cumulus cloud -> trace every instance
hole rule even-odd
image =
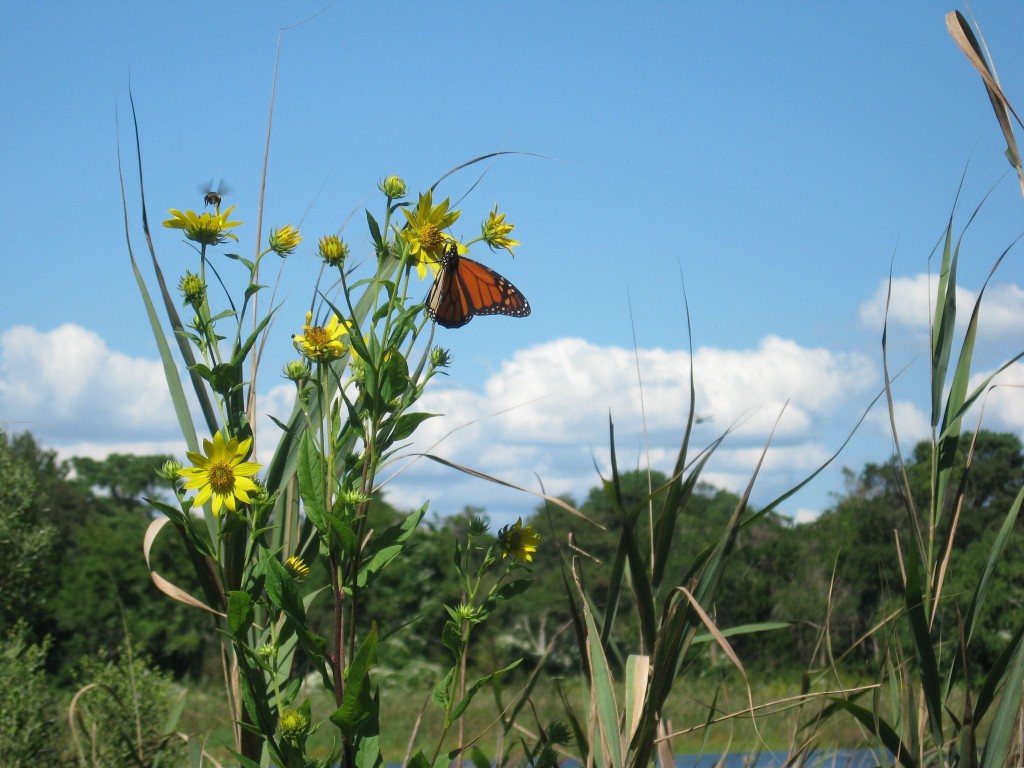
[[[651,465],[664,471],[671,470],[681,441],[689,404],[690,359],[688,352],[653,349],[636,351],[599,345],[569,337],[517,351],[478,391],[453,386],[428,392],[421,402],[422,409],[444,415],[426,422],[410,451],[427,452],[538,491],[538,476],[549,493],[578,493],[597,484],[596,470],[609,474],[608,417],[613,418],[621,471]],[[823,444],[826,423],[838,415],[847,430],[851,404],[863,405],[866,393],[877,387],[877,368],[863,355],[804,348],[789,340],[767,336],[755,350],[725,350],[707,347],[695,351],[693,364],[696,390],[696,413],[702,420],[694,435],[697,451],[729,428],[736,429],[708,466],[706,480],[718,486],[738,491],[748,483],[769,434],[775,426],[775,442],[762,467],[763,476],[780,487],[793,478],[810,473],[827,460],[837,446]],[[424,470],[421,462],[410,468],[388,491],[395,502],[428,497],[443,505],[479,504],[490,509],[507,508],[515,492],[447,470],[438,474],[435,464]]]
[[[934,312],[937,275],[919,274],[914,276],[892,278],[888,317],[890,326],[901,326],[914,331],[927,332]],[[1024,322],[1024,290],[1012,283],[996,283],[989,286],[982,301],[979,317],[979,334],[1001,338],[1016,335]],[[866,327],[880,331],[885,317],[886,301],[890,288],[888,281],[882,281],[871,298],[860,306],[859,315],[861,321]],[[959,285],[956,291],[958,328],[961,332],[974,307],[979,292]]]
[[[982,427],[993,431],[1013,431],[1020,434],[1024,431],[1024,364],[1014,363],[993,379],[989,388],[982,395],[973,410],[974,419],[977,419],[979,405],[984,408]],[[972,391],[982,384],[993,372],[989,371],[976,373],[969,381],[969,391]],[[965,424],[965,429],[975,430],[977,421]]]
[[[124,446],[140,440],[152,444],[174,439],[177,424],[167,391],[162,366],[159,361],[135,358],[114,351],[95,333],[76,325],[66,324],[48,332],[22,326],[12,328],[0,335],[0,422],[12,431],[26,430],[45,437],[49,446],[56,447],[71,444],[107,443]]]
[[[400,458],[383,469],[381,479],[399,475],[384,488],[391,502],[402,508],[416,508],[429,498],[433,509],[448,514],[469,505],[486,507],[497,524],[530,512],[540,501],[416,456],[426,452],[536,491],[580,497],[611,471],[607,418],[614,420],[619,466],[622,471],[649,466],[669,472],[676,460],[689,406],[690,355],[687,351],[600,346],[577,338],[563,338],[514,352],[479,388],[460,387],[453,376],[446,385],[429,388],[418,409],[442,415],[426,422]],[[732,350],[704,347],[693,353],[697,424],[692,440],[691,456],[726,431],[733,430],[707,467],[705,479],[719,487],[740,491],[749,482],[770,431],[776,432],[757,484],[773,496],[821,465],[836,448],[878,380],[877,368],[863,355],[805,348],[790,340],[768,336],[752,349]],[[0,335],[0,418],[15,429],[26,428],[63,455],[103,456],[109,453],[183,453],[160,361],[133,358],[111,350],[99,336],[78,326],[66,325],[47,333],[20,326]],[[260,393],[257,460],[268,461],[279,432],[267,417],[287,418],[293,404],[294,388],[285,382]],[[831,425],[840,422],[838,439]]]

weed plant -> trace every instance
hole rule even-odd
[[[601,483],[615,514],[615,550],[607,593],[596,599],[589,586],[594,565],[571,539],[544,538],[522,520],[495,533],[476,516],[453,542],[450,576],[461,598],[447,605],[438,642],[449,652],[448,663],[430,683],[427,708],[412,714],[422,697],[382,684],[378,661],[384,639],[408,626],[377,626],[364,608],[384,572],[408,553],[426,506],[389,525],[375,518],[371,500],[383,489],[382,470],[429,415],[416,407],[431,379],[452,363],[449,352],[433,345],[433,317],[453,306],[458,261],[474,245],[513,250],[512,227],[495,207],[474,239],[456,239],[460,211],[436,193],[446,175],[411,199],[404,179],[387,175],[365,219],[373,252],[353,255],[339,232],[322,235],[317,250],[324,267],[311,289],[305,318],[278,318],[273,299],[261,310],[268,257],[287,260],[305,240],[293,225],[278,226],[264,242],[259,210],[248,256],[232,251],[246,230],[218,191],[206,194],[207,211],[172,209],[163,226],[180,230],[193,260],[172,296],[153,245],[142,194],[142,228],[155,278],[156,302],[139,266],[131,238],[129,248],[187,449],[187,463],[170,463],[160,472],[171,500],[150,500],[160,513],[146,537],[146,555],[159,535],[176,537],[202,588],[191,595],[153,571],[152,578],[169,597],[190,605],[219,628],[229,757],[243,766],[376,768],[386,761],[422,768],[458,763],[551,766],[569,754],[584,764],[623,768],[673,764],[673,753],[698,741],[696,751],[784,748],[796,764],[824,743],[884,750],[907,768],[929,765],[1006,765],[1020,760],[1024,626],[1012,633],[998,662],[978,687],[970,676],[973,629],[1024,494],[1014,501],[967,609],[956,615],[946,594],[948,558],[965,494],[952,475],[955,455],[970,452],[961,423],[993,381],[968,388],[981,295],[955,355],[956,277],[960,248],[951,217],[941,251],[930,348],[933,440],[929,499],[904,498],[913,534],[895,550],[903,576],[901,603],[872,633],[885,649],[883,664],[869,683],[847,682],[824,619],[818,647],[825,666],[809,670],[803,691],[783,695],[752,683],[729,638],[781,629],[779,623],[720,628],[712,610],[724,576],[737,556],[737,535],[777,509],[823,468],[758,511],[748,504],[764,453],[725,526],[680,576],[665,568],[678,530],[708,462],[729,433],[698,449],[691,445],[695,397],[691,369],[689,412],[670,477],[636,501],[624,494],[610,421],[611,472]],[[521,601],[530,584],[529,565],[542,546],[555,550],[571,621],[561,630],[574,638],[582,669],[569,680],[546,679],[546,648],[514,690],[506,682],[521,660],[509,657],[485,670],[476,670],[474,640],[500,603]],[[281,344],[271,320],[290,326],[297,357],[283,372],[295,385],[295,408],[277,418],[276,448],[265,465],[256,460],[257,371],[265,344]],[[1024,174],[1009,122],[1013,114],[962,16],[950,15],[950,29],[983,75],[1024,189]],[[705,664],[711,647],[731,668],[729,686],[707,678],[697,691],[687,673]],[[563,515],[584,516],[568,503],[542,494],[551,532],[562,530]],[[327,626],[313,626],[308,617],[319,600],[327,604]],[[522,298],[497,276],[498,302]],[[418,280],[440,271],[426,305]],[[887,366],[885,394],[895,430],[894,408]],[[627,605],[635,634],[619,633]],[[311,569],[327,576],[314,590]]]

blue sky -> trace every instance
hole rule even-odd
[[[583,496],[607,465],[607,417],[614,416],[624,465],[637,466],[645,443],[635,384],[639,363],[652,459],[664,469],[679,439],[688,371],[683,282],[692,315],[701,439],[708,442],[740,416],[746,420],[709,468],[708,479],[734,489],[744,484],[781,402],[791,401],[754,500],[768,501],[837,448],[881,384],[879,296],[893,260],[897,289],[891,349],[897,365],[916,360],[897,391],[907,440],[923,437],[927,256],[948,219],[962,175],[959,224],[994,186],[965,240],[961,284],[976,291],[996,257],[1024,230],[1024,202],[1002,154],[1004,146],[980,81],[945,32],[943,3],[648,3],[390,4],[336,2],[282,36],[264,227],[300,222],[309,246],[286,262],[280,293],[284,300],[260,384],[269,407],[289,408],[276,371],[289,356],[317,269],[315,240],[353,218],[344,232],[357,254],[368,251],[362,209],[378,207],[377,179],[394,172],[420,190],[461,161],[499,149],[539,154],[498,158],[465,200],[453,234],[468,240],[496,201],[517,226],[517,256],[473,252],[517,283],[534,307],[528,319],[484,318],[438,336],[457,363],[424,406],[448,414],[424,431],[422,449],[455,427],[488,417],[441,442],[435,452],[521,484]],[[0,305],[0,427],[29,431],[62,454],[178,449],[153,342],[128,263],[117,171],[118,144],[129,173],[129,214],[136,247],[141,248],[128,92],[138,111],[149,215],[202,204],[196,186],[212,177],[227,179],[242,222],[242,252],[250,254],[278,30],[321,11],[323,3],[63,3],[41,2],[0,7],[0,150],[8,181],[0,195],[8,219],[2,260],[8,288]],[[440,513],[482,504],[500,521],[532,510],[534,499],[419,462],[387,489],[395,502],[414,507],[427,497]],[[1018,352],[1024,307],[1021,259],[1014,250],[997,275],[991,315],[983,315],[979,372]],[[1024,5],[981,0],[973,5],[1010,99],[1024,92]],[[804,518],[823,509],[843,484],[838,468],[886,458],[892,444],[880,419],[864,425],[835,466],[785,509]],[[155,245],[170,280],[192,265],[176,233],[155,227]],[[1008,391],[985,416],[993,429],[1024,430],[1024,411]],[[466,171],[446,180],[439,193],[461,198],[479,175]]]

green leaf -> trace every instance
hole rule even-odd
[[[913,642],[920,667],[920,683],[929,714],[929,726],[936,744],[943,744],[943,711],[941,703],[941,687],[937,661],[926,614],[925,603],[921,585],[923,578],[920,558],[916,547],[909,547],[907,555],[906,599],[906,607],[911,629]]]
[[[443,679],[436,684],[432,692],[432,700],[434,704],[443,709],[447,710],[450,700],[450,692],[452,683],[457,669],[451,668]]]
[[[451,651],[457,657],[460,655],[463,647],[463,641],[459,631],[458,627],[454,622],[449,620],[445,624],[442,631],[442,644]]]
[[[297,583],[274,554],[260,545],[259,550],[259,562],[253,574],[264,579],[264,586],[268,599],[285,614],[288,620],[286,627],[297,634],[299,642],[305,653],[313,659],[319,660],[324,657],[327,642],[308,627],[304,605],[299,596]]]
[[[516,579],[502,585],[499,589],[495,591],[494,596],[496,599],[509,600],[528,590],[533,583],[533,579]]]
[[[594,734],[592,738],[592,747],[596,750],[603,747],[614,768],[623,768],[622,744],[618,722],[618,713],[611,673],[604,651],[601,639],[585,596],[581,593],[582,603],[586,625],[587,659],[593,694],[595,698],[597,718],[600,735]]]
[[[373,717],[372,689],[369,672],[376,663],[379,634],[375,621],[351,662],[346,673],[346,684],[342,704],[330,716],[331,721],[347,736],[352,737]]]
[[[779,630],[788,628],[792,626],[792,622],[762,622],[737,626],[721,631],[720,635],[726,638],[736,636],[742,636],[762,632]],[[715,640],[714,636],[709,633],[699,633],[694,636],[692,640],[692,644],[704,644]]]
[[[365,586],[369,577],[379,572],[391,562],[403,549],[407,540],[416,529],[426,512],[428,506],[424,504],[420,509],[408,515],[398,523],[390,527],[379,536],[371,540],[364,555],[366,559],[361,568],[358,578],[358,586]]]
[[[981,576],[978,580],[970,604],[964,617],[965,635],[969,643],[971,638],[989,590],[991,579],[1004,551],[1009,538],[1014,529],[1024,498],[1024,487],[1018,493],[1003,521],[989,550]]]
[[[375,219],[368,209],[366,211],[367,224],[378,255],[384,253],[384,245],[379,226]]]
[[[304,504],[306,515],[317,529],[322,532],[327,530],[324,486],[325,464],[308,431],[304,431],[299,442],[299,452],[297,468],[300,495]]]
[[[355,532],[351,526],[334,514],[328,520],[328,537],[331,548],[335,551],[347,553],[349,555],[354,555],[358,546],[358,540]]]
[[[452,711],[450,718],[453,722],[459,719],[464,713],[473,699],[480,689],[488,683],[496,676],[509,671],[517,666],[521,663],[522,659],[519,659],[504,668],[491,673],[477,680],[467,691],[461,700]]]
[[[233,757],[239,761],[240,768],[261,768],[260,764],[246,757],[229,746],[226,746],[227,750]]]
[[[430,418],[435,418],[438,414],[418,412],[400,414],[395,421],[392,439],[396,441],[405,440],[413,434],[420,424]]]
[[[214,391],[225,396],[229,395],[237,390],[242,384],[242,371],[239,365],[226,363],[215,366],[208,379]]]
[[[254,601],[246,591],[229,591],[228,596],[228,606],[227,615],[229,628],[236,637],[243,635],[252,624],[254,613]]]

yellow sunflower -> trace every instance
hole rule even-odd
[[[444,233],[462,214],[459,210],[449,211],[448,197],[436,206],[432,205],[432,194],[429,190],[420,195],[416,207],[411,212],[403,208],[402,210],[407,219],[407,226],[399,233],[407,247],[410,257],[416,261],[420,279],[425,278],[428,264],[435,272],[447,244],[453,239]]]
[[[236,206],[231,206],[223,212],[198,214],[190,210],[183,212],[173,209],[169,211],[173,218],[162,222],[163,226],[170,228],[177,228],[183,230],[186,238],[202,245],[215,245],[223,243],[230,239],[237,241],[239,237],[225,230],[241,224],[243,222],[229,220],[230,215]]]
[[[179,469],[177,474],[188,479],[184,487],[186,490],[199,489],[192,506],[201,506],[212,498],[212,511],[215,516],[219,515],[222,506],[226,506],[233,513],[237,508],[236,500],[246,504],[250,503],[248,492],[258,490],[258,486],[250,479],[262,466],[257,463],[244,461],[252,442],[250,437],[240,443],[236,437],[226,443],[221,432],[214,434],[213,441],[204,440],[204,451],[206,455],[190,452],[186,454],[194,466]]]
[[[497,204],[481,227],[481,237],[492,249],[505,248],[511,255],[513,247],[519,246],[520,242],[507,237],[514,230],[514,225],[505,223],[505,213],[498,213]]]
[[[312,312],[307,312],[303,333],[293,336],[293,343],[298,352],[308,359],[317,362],[329,362],[340,358],[345,352],[348,347],[341,341],[341,337],[349,334],[349,324],[341,321],[333,314],[327,326],[312,326]]]
[[[502,553],[502,559],[509,557],[526,562],[532,562],[534,554],[537,550],[537,546],[540,540],[539,536],[530,525],[523,526],[521,516],[514,524],[500,528],[498,535],[498,540]]]

